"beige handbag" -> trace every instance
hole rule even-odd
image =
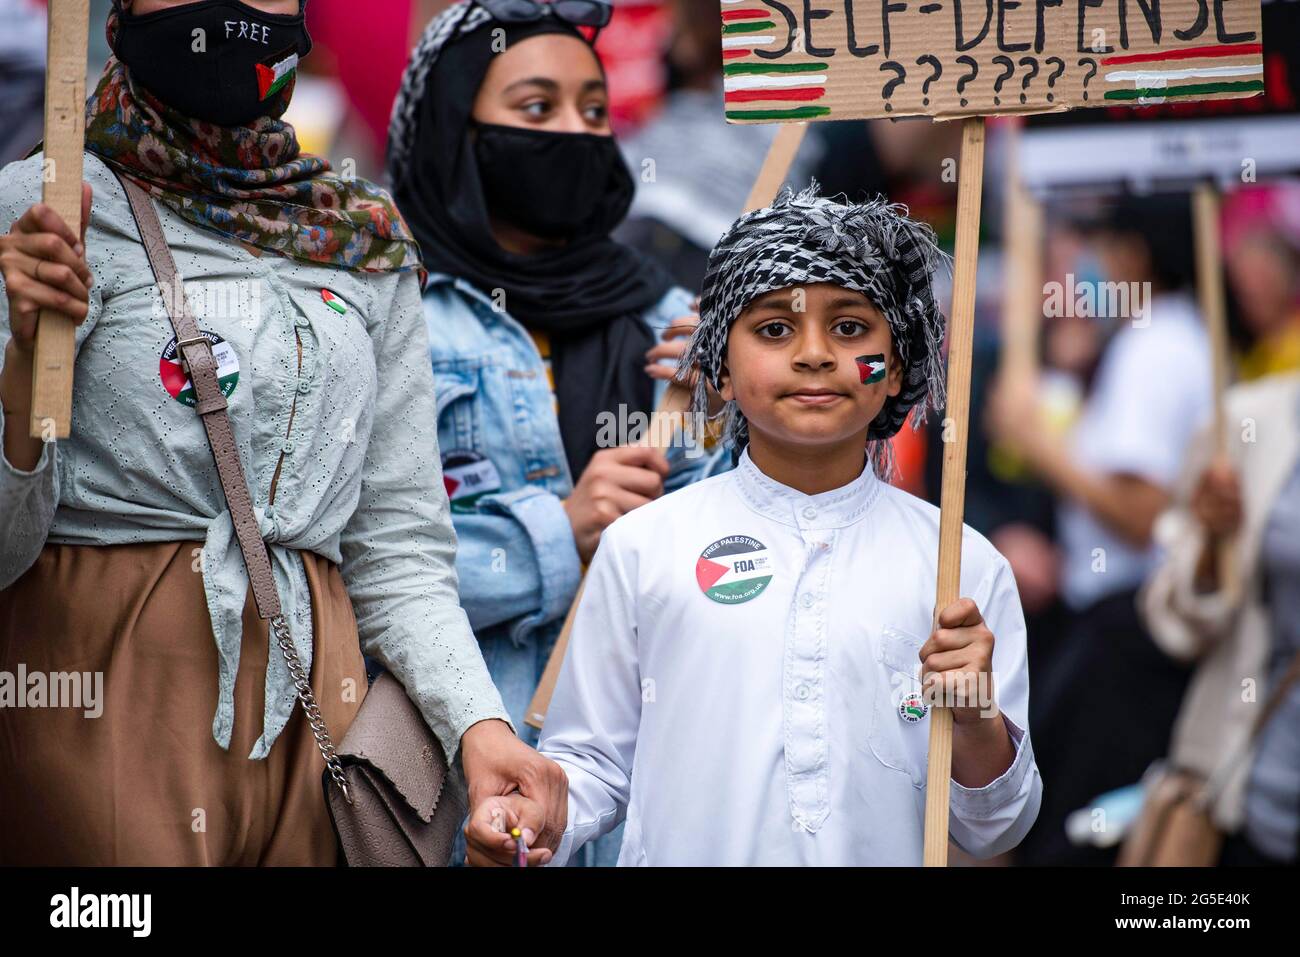
[[[1138,818],[1122,846],[1117,861],[1117,866],[1157,866],[1209,867],[1217,864],[1225,837],[1212,819],[1211,809],[1223,785],[1245,755],[1251,752],[1251,746],[1300,675],[1300,657],[1299,653],[1293,660],[1255,720],[1245,744],[1224,761],[1210,778],[1198,773],[1170,767],[1156,769],[1146,787],[1143,806]]]
[[[266,544],[261,537],[223,395],[217,381],[216,364],[209,341],[202,335],[183,295],[164,296],[178,345],[197,394],[196,409],[206,430],[260,617],[270,621],[271,632],[285,659],[326,768],[322,777],[326,803],[345,858],[349,866],[447,866],[455,834],[466,812],[464,799],[458,787],[446,787],[448,769],[444,750],[398,681],[386,672],[373,682],[340,746],[336,750],[283,617]],[[183,289],[151,197],[136,184],[120,175],[157,282],[164,289]]]

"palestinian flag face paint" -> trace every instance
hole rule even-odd
[[[196,405],[197,399],[193,384],[182,364],[182,358],[177,349],[177,340],[174,335],[163,349],[160,359],[160,375],[163,386],[169,395],[178,401],[191,407]],[[217,366],[218,384],[223,395],[228,397],[233,393],[239,378],[239,359],[232,346],[216,334],[202,329],[201,333],[210,343]]]
[[[295,72],[298,61],[297,53],[290,48],[255,65],[258,82],[259,98],[264,100],[283,88]]]
[[[764,545],[753,538],[738,535],[725,537],[709,545],[698,558],[695,571],[698,586],[707,597],[722,604],[737,604],[749,601],[762,593],[773,578],[772,558]]]
[[[886,373],[886,366],[883,353],[855,357],[859,371],[862,384],[872,384],[884,380]]]

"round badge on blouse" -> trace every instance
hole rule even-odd
[[[348,310],[347,304],[339,297],[330,290],[322,287],[321,292],[322,299],[329,308],[341,315],[345,315]]]
[[[904,693],[898,707],[899,718],[908,723],[918,723],[928,715],[929,707],[919,690]]]
[[[736,535],[718,540],[706,547],[697,560],[695,572],[699,588],[709,599],[724,604],[737,604],[749,601],[761,594],[773,578],[773,565],[771,557],[764,544],[748,536]]]
[[[160,358],[160,375],[163,386],[170,396],[180,402],[192,407],[197,404],[196,392],[177,348],[177,339],[173,335],[163,349]],[[199,333],[209,341],[217,367],[217,381],[223,396],[229,397],[234,391],[238,381],[240,368],[239,359],[232,345],[215,333],[201,329]]]

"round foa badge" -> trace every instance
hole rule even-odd
[[[706,547],[697,560],[696,571],[697,582],[701,590],[708,598],[723,604],[739,604],[755,598],[767,587],[773,576],[772,560],[766,547],[754,538],[738,535],[723,538]]]
[[[197,398],[193,384],[182,365],[182,358],[177,349],[177,340],[174,335],[164,347],[160,359],[160,375],[162,383],[168,394],[178,401],[190,406],[196,406]],[[236,387],[239,376],[239,360],[234,348],[217,334],[206,330],[199,331],[210,343],[217,366],[218,384],[223,395],[229,397]]]

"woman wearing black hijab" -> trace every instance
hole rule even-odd
[[[651,260],[608,238],[630,206],[635,184],[609,131],[605,77],[588,37],[607,22],[611,8],[598,0],[482,0],[455,4],[428,25],[406,71],[390,129],[388,169],[396,200],[419,242],[429,277],[425,298],[444,471],[457,536],[460,594],[494,679],[519,730],[535,745],[537,732],[525,725],[527,707],[602,530],[630,509],[702,476],[720,460],[686,438],[666,453],[631,444],[667,385],[694,321],[691,297]],[[621,833],[615,831],[596,847],[593,863],[613,863]]]

